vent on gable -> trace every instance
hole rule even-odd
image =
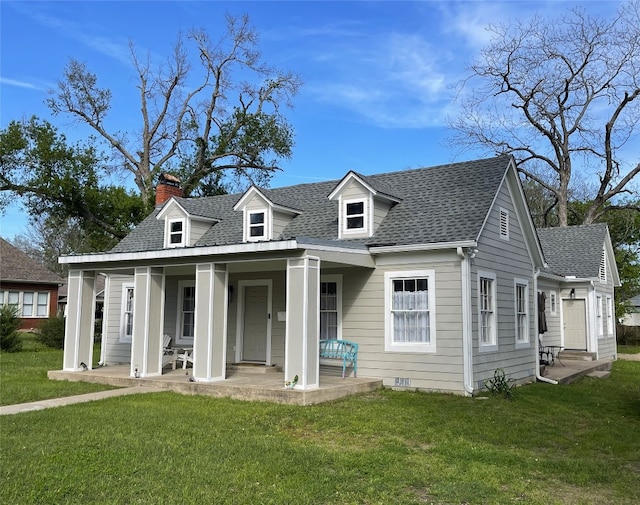
[[[604,249],[602,250],[599,271],[599,277],[600,281],[605,282],[606,282],[606,258]]]
[[[500,235],[501,239],[505,240],[509,240],[509,214],[507,209],[500,208]]]

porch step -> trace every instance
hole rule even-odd
[[[597,370],[591,372],[586,375],[587,377],[598,378],[602,379],[607,378],[611,375],[611,371],[601,370]]]
[[[267,366],[263,364],[253,363],[231,363],[227,365],[227,372],[237,372],[255,374],[261,374],[282,373],[282,367],[277,365],[273,366]]]
[[[562,350],[558,355],[557,359],[564,360],[592,361],[596,360],[596,353],[586,352],[587,351]]]

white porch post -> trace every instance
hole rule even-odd
[[[226,376],[227,309],[228,301],[227,291],[228,287],[228,276],[226,264],[205,263],[197,265],[196,272],[195,317],[193,361],[193,376],[196,381],[210,382],[224,380]]]
[[[311,389],[319,387],[319,302],[320,280],[320,258],[307,256],[299,259],[288,259],[287,264],[286,324],[285,361],[285,380],[292,380],[296,374],[298,378],[297,389]]]
[[[164,305],[164,269],[153,267],[139,267],[135,269],[133,326],[131,352],[131,364],[130,375],[134,377],[137,373],[141,377],[162,375],[162,340]]]
[[[92,271],[70,270],[68,276],[68,289],[63,366],[64,371],[83,371],[82,362],[91,370],[92,366],[95,313],[95,281],[96,273]]]

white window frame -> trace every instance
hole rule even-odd
[[[195,281],[189,280],[178,281],[178,294],[176,318],[176,344],[193,344],[195,338],[191,337],[186,337],[183,335],[184,323],[184,313],[183,309],[184,297],[184,292],[185,288],[194,288],[194,332],[195,330],[195,301],[196,293],[195,288],[196,286]]]
[[[121,313],[120,330],[119,341],[125,343],[130,343],[132,340],[132,336],[134,324],[133,317],[134,317],[135,295],[134,283],[122,283],[121,304]],[[127,318],[127,314],[131,313],[131,334],[126,334]],[[131,311],[127,310],[128,292],[130,291],[133,293]]]
[[[45,319],[49,317],[50,311],[50,292],[46,291],[27,291],[3,290],[0,294],[0,305],[12,305],[18,308],[20,318],[25,319]],[[42,294],[45,296],[45,304],[40,304],[39,302]],[[25,301],[27,295],[31,295],[31,300],[29,304]],[[40,315],[39,311],[40,306],[44,308],[44,312]],[[14,303],[10,303],[10,298],[12,294]],[[26,307],[29,307],[29,313],[25,313]]]
[[[530,321],[529,300],[529,285],[528,280],[515,278],[514,281],[514,298],[515,320],[515,340],[516,348],[520,348],[529,347],[530,341],[529,332]],[[523,288],[524,300],[524,312],[520,311],[518,294],[519,290],[519,287]],[[520,326],[520,319],[524,319],[524,325]],[[522,327],[522,334],[519,332]]]
[[[549,290],[549,309],[550,315],[555,316],[557,315],[557,300],[558,302],[557,292],[553,290]]]
[[[480,352],[491,352],[498,350],[497,329],[498,318],[497,301],[497,281],[496,274],[493,272],[478,270],[477,276],[478,334],[478,344]],[[491,281],[491,289],[490,298],[492,302],[491,313],[491,323],[488,342],[482,342],[483,315],[482,292],[482,278]]]
[[[176,218],[168,219],[167,217],[166,222],[167,223],[165,232],[166,240],[166,248],[172,248],[185,247],[187,243],[187,218]],[[182,229],[180,233],[180,242],[171,243],[173,242],[171,240],[173,235],[177,235],[178,232],[172,232],[172,225],[175,223],[181,223]]]
[[[35,306],[35,318],[49,318],[50,294],[51,293],[43,291],[39,291],[41,292],[36,292],[34,297],[35,299],[34,308]],[[44,306],[44,312],[40,314],[40,308]],[[40,303],[43,294],[44,296],[44,303]]]
[[[247,242],[255,242],[271,240],[271,214],[269,208],[261,208],[263,209],[245,210],[245,224],[244,228],[245,240]],[[251,228],[257,226],[263,226],[263,235],[251,237]],[[251,221],[252,215],[263,214],[265,222],[257,224],[252,224]]]
[[[321,284],[324,283],[336,283],[336,310],[332,311],[320,309],[320,313],[327,312],[336,312],[337,316],[337,338],[338,340],[342,339],[342,274],[335,274],[333,275],[322,275],[320,279]],[[320,338],[323,338],[321,332],[320,334]],[[319,324],[321,324],[321,317]]]
[[[436,283],[435,270],[414,270],[412,271],[393,271],[385,272],[384,279],[385,315],[385,352],[432,353],[436,353]],[[393,281],[399,280],[422,279],[427,278],[427,284],[428,300],[427,309],[429,316],[429,343],[407,342],[394,342],[394,333],[392,307],[393,285]]]
[[[604,336],[604,324],[603,309],[602,305],[603,303],[603,299],[602,295],[596,295],[596,325],[598,333],[598,337],[600,338]]]
[[[30,318],[35,317],[34,305],[37,298],[38,292],[26,291],[21,294],[22,303],[21,306],[21,316],[24,318]],[[29,303],[26,302],[27,295],[31,295],[31,302]],[[30,313],[26,314],[26,309],[28,306],[30,309]]]
[[[369,199],[370,198],[362,197],[360,198],[341,200],[341,227],[342,235],[369,235],[369,206],[370,208]],[[347,212],[348,205],[362,203],[363,205],[363,213],[348,215]],[[348,228],[348,223],[349,219],[357,218],[358,217],[362,217],[363,221],[363,226],[360,228]]]
[[[608,295],[606,297],[607,321],[607,334],[611,337],[614,333],[613,317],[614,317],[613,311],[614,311],[613,305],[613,301],[612,296]]]
[[[509,241],[510,235],[509,211],[507,209],[500,207],[499,210],[499,235],[502,240]]]

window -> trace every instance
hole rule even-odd
[[[364,201],[360,201],[356,202],[351,202],[346,203],[346,228],[349,230],[363,230],[365,226]]]
[[[385,272],[385,309],[386,327],[385,350],[390,351],[421,352],[435,352],[435,274],[433,270],[398,272]]]
[[[130,342],[132,337],[133,327],[134,305],[134,288],[133,284],[123,284],[122,289],[122,316],[121,325],[120,340],[124,342]]]
[[[179,316],[179,325],[177,333],[178,337],[177,341],[182,341],[186,340],[190,344],[194,336],[195,320],[195,284],[191,282],[181,282],[179,290],[180,295],[179,300],[178,314]]]
[[[34,294],[33,292],[23,292],[23,300],[22,317],[30,317],[34,314],[33,310]]]
[[[598,295],[596,298],[596,316],[598,332],[598,336],[603,336],[604,332],[604,328],[603,324],[604,324],[602,309],[602,296]]]
[[[602,250],[599,271],[599,279],[602,283],[607,281],[606,274],[606,257],[604,249]]]
[[[607,331],[608,335],[612,336],[614,332],[613,319],[613,305],[611,296],[606,296],[607,322]]]
[[[250,212],[249,215],[249,240],[255,240],[265,238],[265,212]]]
[[[341,339],[341,276],[337,275],[330,276],[322,276],[320,287],[320,339]]]
[[[488,272],[478,272],[478,279],[479,331],[479,342],[480,350],[492,350],[497,346],[496,337],[496,279],[495,274]]]
[[[509,213],[507,209],[500,208],[500,238],[504,240],[509,240]]]
[[[549,294],[549,306],[550,314],[555,316],[556,314],[557,316],[557,293],[554,291],[550,291]]]
[[[4,291],[0,293],[0,305],[5,303],[16,308],[20,311],[20,316],[24,318],[33,318],[31,317],[45,318],[49,316],[49,292],[32,292]]]
[[[527,344],[529,341],[529,329],[528,306],[528,282],[525,280],[521,280],[515,279],[515,316],[516,338],[516,345],[521,344]]]
[[[176,220],[169,220],[168,225],[168,247],[180,247],[186,245],[186,241],[185,238],[186,234],[185,225],[185,220],[181,219]]]

